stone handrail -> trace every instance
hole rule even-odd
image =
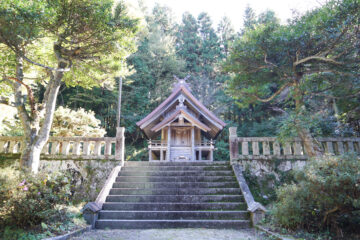
[[[90,202],[85,205],[82,210],[83,216],[87,223],[91,225],[93,227],[91,228],[95,228],[95,223],[98,218],[99,211],[101,210],[106,200],[106,198],[109,194],[112,187],[121,169],[121,166],[115,166],[117,167],[113,168],[104,185],[96,199],[95,202]]]
[[[117,128],[117,133],[116,137],[49,137],[48,141],[42,150],[41,155],[41,159],[111,159],[124,161],[124,128]],[[16,154],[21,153],[23,138],[22,136],[16,137],[0,136],[0,154]]]
[[[244,197],[245,202],[247,206],[247,210],[250,212],[251,216],[251,220],[253,224],[254,225],[255,225],[264,218],[265,212],[266,212],[266,208],[261,204],[260,203],[255,201],[243,175],[241,166],[234,164],[236,165],[232,165],[233,170],[235,174],[235,176],[239,184],[242,193]]]
[[[294,138],[290,141],[283,143],[278,142],[276,137],[238,137],[236,132],[237,128],[232,126],[229,130],[230,132],[229,140],[230,150],[230,161],[241,159],[308,159],[302,142],[299,138]],[[321,137],[316,139],[325,152],[323,153],[338,155],[347,152],[355,152],[360,153],[360,138],[353,137],[349,138],[335,138]]]

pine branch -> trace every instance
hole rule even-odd
[[[279,88],[273,95],[269,97],[264,99],[262,98],[261,98],[255,94],[253,94],[253,95],[258,101],[263,102],[265,103],[270,101],[274,99],[277,96],[285,89],[295,84],[291,83],[286,83],[286,84]]]
[[[338,65],[343,65],[343,63],[337,61],[331,58],[321,57],[322,56],[317,56],[313,55],[315,56],[310,56],[302,59],[300,60],[295,61],[293,64],[294,67],[296,67],[296,66],[309,61],[312,60],[316,60],[330,63]]]

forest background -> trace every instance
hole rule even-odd
[[[253,90],[236,82],[236,65],[232,60],[240,49],[242,43],[247,41],[247,46],[251,46],[251,34],[263,29],[262,37],[266,36],[266,29],[277,29],[283,26],[272,10],[257,14],[248,6],[245,11],[242,28],[235,31],[229,18],[224,17],[217,26],[213,25],[211,17],[205,12],[195,16],[187,12],[183,14],[181,22],[176,22],[171,8],[157,4],[151,9],[147,9],[145,5],[140,5],[140,10],[144,16],[141,28],[136,37],[137,50],[129,56],[124,64],[131,70],[123,76],[121,124],[126,130],[126,152],[127,160],[147,160],[147,140],[135,123],[143,118],[170,95],[175,80],[174,75],[182,78],[190,74],[188,81],[195,96],[217,115],[227,123],[227,127],[218,138],[216,142],[215,160],[228,160],[228,127],[238,126],[238,136],[250,137],[263,136],[277,136],[284,138],[297,135],[293,128],[294,116],[299,114],[294,103],[290,85],[278,91],[281,85],[275,81],[271,83],[261,83],[261,89],[255,89],[266,96],[277,95],[273,101],[259,101],[246,95]],[[340,82],[323,82],[317,85],[315,90],[310,92],[305,88],[314,88],[315,79],[307,79],[301,90],[305,93],[304,104],[307,110],[301,113],[301,122],[314,136],[359,136],[360,132],[359,79],[356,73],[346,94]],[[62,121],[61,116],[71,116],[71,110],[79,111],[78,116],[85,116],[84,110],[93,113],[100,122],[99,126],[106,131],[105,136],[115,136],[118,92],[118,82],[114,85],[104,84],[100,87],[72,85],[63,81],[56,104],[58,109],[51,134],[66,135],[66,129],[61,130]],[[19,122],[15,117],[15,123],[10,117],[4,118],[1,133],[5,135],[23,135]],[[40,98],[44,93],[44,87],[34,81],[35,97]],[[89,122],[97,129],[97,121],[88,116],[84,121],[73,124],[81,126]],[[286,24],[296,26],[303,21],[300,15],[295,17]],[[91,133],[91,129],[79,130],[78,134]],[[277,55],[281,50],[273,50],[272,54]],[[311,24],[309,16],[306,24]],[[104,131],[94,131],[103,135]]]

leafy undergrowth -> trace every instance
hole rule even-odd
[[[82,216],[80,211],[85,203],[82,203],[74,206],[72,205],[67,206],[65,205],[57,205],[55,208],[58,214],[56,214],[57,216],[46,220],[39,225],[37,225],[25,228],[19,228],[15,226],[5,226],[2,230],[0,227],[0,239],[7,240],[12,240],[16,239],[21,240],[38,240],[46,238],[51,237],[62,235],[82,228],[86,226],[86,223]]]
[[[358,240],[360,239],[360,235],[355,233],[346,233],[341,237],[337,236],[336,234],[329,231],[324,231],[326,230],[311,233],[303,229],[301,229],[291,230],[280,226],[280,225],[276,224],[271,220],[269,216],[267,216],[265,220],[260,222],[258,225],[259,225],[267,230],[280,235],[284,237],[286,237],[290,239],[293,238],[297,240],[336,240],[340,239],[345,240]],[[264,240],[269,240],[276,239],[278,238],[272,238],[271,236],[267,236]]]
[[[269,213],[263,225],[270,230],[279,233],[285,233],[301,239],[317,240],[328,239],[360,239],[360,158],[354,154],[346,154],[339,156],[325,156],[310,160],[304,168],[295,172],[294,182],[279,187],[276,191],[277,200],[268,207]]]
[[[73,185],[69,173],[63,171],[55,172],[39,172],[37,175],[19,170],[15,167],[7,167],[1,169],[0,174],[0,239],[42,239],[48,237],[59,235],[75,230],[86,225],[81,215],[80,211],[84,203],[73,205]]]

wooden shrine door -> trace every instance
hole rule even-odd
[[[190,161],[192,156],[191,151],[191,129],[187,127],[178,127],[171,130],[171,160],[174,161]]]

